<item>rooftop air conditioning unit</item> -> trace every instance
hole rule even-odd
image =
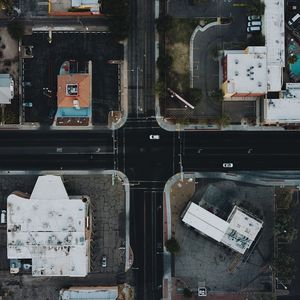
[[[238,76],[239,74],[239,72],[237,71],[235,71],[235,76]]]
[[[73,101],[73,107],[76,109],[80,109],[79,101],[76,99],[74,100]]]
[[[240,60],[236,59],[234,60],[235,64],[238,64],[240,62],[238,61]]]

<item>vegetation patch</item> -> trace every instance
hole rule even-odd
[[[128,37],[129,25],[129,0],[102,0],[102,7],[104,15],[107,16],[109,29],[113,36],[118,40],[123,40],[127,38]]]
[[[198,104],[201,100],[202,91],[198,89],[191,89],[190,86],[189,62],[190,48],[190,39],[193,32],[199,24],[199,20],[192,19],[176,18],[167,15],[160,17],[157,21],[157,29],[160,35],[162,47],[160,49],[159,57],[157,62],[157,66],[159,71],[159,81],[156,87],[156,92],[162,102],[166,100],[163,96],[167,96],[167,89],[169,88],[187,100],[194,105]]]

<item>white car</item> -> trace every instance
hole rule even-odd
[[[260,21],[261,20],[261,16],[257,15],[250,15],[252,16],[248,16],[248,21]]]
[[[107,259],[105,255],[103,255],[101,261],[101,266],[104,268],[108,267],[107,266]]]
[[[233,168],[233,163],[223,163],[223,168]]]
[[[160,138],[160,136],[158,135],[150,135],[149,138],[151,140],[159,140]]]

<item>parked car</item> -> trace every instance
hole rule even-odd
[[[226,162],[228,163],[223,163],[223,168],[233,168],[233,163],[232,163]]]
[[[103,254],[101,261],[101,266],[104,268],[108,267],[107,266],[107,257],[104,255]]]
[[[261,31],[261,27],[259,26],[250,26],[252,27],[247,27],[247,32],[249,33],[256,32],[260,32]]]
[[[151,140],[159,140],[160,138],[160,136],[158,135],[150,135],[149,138]]]
[[[248,22],[248,27],[257,26],[261,26],[262,22],[261,24],[261,21],[252,21]]]
[[[252,16],[248,16],[247,20],[248,18],[248,21],[260,21],[261,20],[261,16],[255,15],[250,15]]]

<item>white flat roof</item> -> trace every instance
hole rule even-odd
[[[114,286],[115,287],[72,287],[68,289],[60,291],[60,300],[85,300],[83,299],[90,300],[116,300],[118,297],[118,287]]]
[[[11,102],[11,100],[14,96],[14,82],[10,74],[0,74],[0,104],[10,104]]]
[[[260,50],[258,53],[231,53],[228,51],[226,52],[227,56],[227,89],[228,93],[266,93],[267,87],[267,77],[266,56],[265,52],[262,51],[266,51],[265,47],[251,47]]]
[[[295,98],[297,99],[291,98],[292,99],[285,98],[281,98],[279,99],[265,99],[264,102],[265,110],[264,108],[265,113],[264,118],[266,123],[277,123],[275,122],[284,123],[295,123],[300,122],[300,98]]]
[[[229,226],[227,222],[192,202],[191,202],[189,207],[184,216],[182,220],[188,225],[193,227],[199,231],[212,238],[219,242],[221,241],[223,237]]]
[[[233,209],[227,221],[225,221],[194,203],[190,202],[182,220],[188,225],[193,227],[199,231],[219,242],[221,242],[234,250],[243,254],[249,248],[259,232],[262,228],[263,222],[257,220],[251,217],[236,206]]]
[[[48,175],[39,177],[32,193],[32,197],[29,199],[13,194],[9,195],[7,202],[7,254],[9,259],[32,259],[32,276],[86,276],[88,272],[89,258],[89,244],[86,238],[86,225],[87,205],[79,198],[66,197],[65,189],[61,178],[57,176]],[[41,194],[44,188],[45,195]]]
[[[285,65],[285,40],[284,7],[284,0],[268,0],[264,1],[265,5],[265,12],[264,16],[265,26],[265,41],[267,49],[268,80],[268,91],[280,91],[282,84],[282,69]]]
[[[261,229],[263,223],[258,221],[251,217],[236,206],[235,206],[233,210],[230,215],[229,223],[229,227],[227,231],[222,240],[222,242],[234,250],[244,254],[246,250],[250,247],[252,243]]]

